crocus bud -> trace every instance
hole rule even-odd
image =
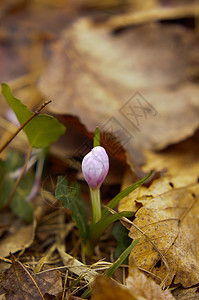
[[[95,189],[99,188],[103,182],[108,172],[109,168],[109,159],[107,154],[104,148],[100,146],[97,146],[92,149],[84,158],[82,162],[82,171],[85,179],[90,187],[90,188]]]

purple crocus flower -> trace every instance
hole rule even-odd
[[[109,159],[107,154],[104,148],[100,146],[97,146],[92,149],[84,158],[82,162],[82,170],[84,177],[91,189],[99,189],[104,180],[107,175],[109,168]]]

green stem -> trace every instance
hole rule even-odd
[[[101,204],[100,193],[100,189],[94,189],[90,188],[91,204],[91,224],[94,224],[98,222],[101,218]]]
[[[83,249],[84,252],[86,256],[89,256],[93,255],[94,251],[94,246],[96,245],[92,245],[89,239],[87,239],[86,243]]]

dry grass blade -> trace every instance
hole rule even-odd
[[[82,263],[81,262],[65,252],[60,248],[58,247],[57,249],[59,253],[64,264],[70,271],[79,276],[83,276],[84,279],[90,283],[94,281],[94,280],[98,274],[98,273]]]

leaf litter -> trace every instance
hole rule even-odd
[[[198,271],[197,261],[195,259],[198,247],[196,235],[198,220],[194,212],[197,206],[198,198],[197,192],[198,192],[196,180],[198,175],[197,152],[183,151],[183,155],[180,155],[181,151],[180,146],[177,152],[172,149],[157,153],[145,151],[146,164],[141,168],[146,172],[155,167],[162,175],[152,182],[148,188],[143,187],[131,195],[133,196],[128,198],[128,209],[135,211],[142,205],[138,211],[134,222],[137,223],[138,217],[142,218],[142,210],[151,213],[145,216],[146,224],[139,224],[144,231],[153,227],[148,222],[156,221],[154,213],[163,217],[169,218],[169,212],[173,218],[173,226],[165,225],[170,237],[174,244],[164,249],[159,249],[161,245],[161,237],[166,242],[165,237],[160,230],[165,230],[164,226],[160,225],[154,234],[160,233],[157,246],[159,250],[168,262],[170,273],[165,282],[166,286],[171,281],[173,275],[176,282],[182,282],[185,286],[197,281]],[[132,170],[134,170],[135,162],[135,148],[161,149],[168,145],[181,140],[191,135],[198,126],[198,100],[197,96],[198,92],[198,86],[194,81],[198,74],[195,65],[197,65],[198,57],[195,51],[197,48],[197,42],[195,38],[195,33],[181,26],[174,27],[170,24],[176,34],[172,38],[172,30],[164,29],[170,39],[176,44],[176,36],[181,40],[180,45],[180,50],[185,49],[179,54],[178,47],[172,61],[172,55],[170,62],[171,69],[166,70],[166,65],[153,64],[151,71],[153,76],[149,76],[145,69],[138,69],[139,72],[144,75],[145,81],[135,75],[135,91],[139,85],[146,97],[157,109],[158,115],[154,118],[145,120],[140,128],[140,132],[136,136],[135,143],[130,143],[126,145],[128,160]],[[88,130],[92,131],[96,124],[103,123],[120,108],[125,101],[121,102],[120,99],[127,99],[132,92],[132,85],[127,85],[122,76],[131,75],[131,70],[125,68],[122,63],[118,65],[118,77],[114,74],[112,75],[107,68],[106,63],[103,63],[103,56],[108,59],[112,58],[106,54],[106,50],[102,55],[97,51],[90,53],[89,49],[82,42],[82,37],[87,37],[89,42],[91,36],[95,40],[96,48],[100,49],[99,45],[103,44],[106,45],[112,56],[113,50],[110,40],[114,40],[109,30],[111,26],[119,26],[121,19],[134,22],[125,15],[114,18],[112,23],[108,21],[106,25],[109,29],[107,30],[102,29],[98,30],[95,26],[90,25],[90,20],[86,19],[75,22],[73,27],[66,30],[65,26],[60,26],[63,21],[56,22],[64,31],[60,41],[57,36],[57,41],[53,48],[54,62],[58,58],[57,62],[63,65],[63,60],[59,55],[63,55],[64,50],[69,48],[70,59],[68,61],[72,71],[74,64],[78,68],[74,72],[71,84],[71,89],[68,98],[72,106],[73,92],[75,95],[76,99],[81,99],[80,103],[73,103],[78,107],[73,107],[64,113],[76,115],[86,125]],[[34,21],[29,28],[32,35],[26,37],[23,47],[18,44],[17,48],[9,47],[5,44],[14,37],[11,31],[4,33],[4,45],[1,45],[1,50],[3,68],[5,72],[1,72],[2,81],[13,79],[12,83],[17,92],[17,97],[22,98],[25,94],[26,101],[31,100],[30,107],[35,107],[41,99],[41,94],[36,85],[39,78],[44,84],[38,86],[43,93],[48,85],[50,94],[51,92],[52,84],[46,84],[43,79],[51,79],[50,75],[55,76],[51,71],[53,58],[51,58],[49,67],[41,78],[39,77],[44,67],[41,59],[45,44],[47,40],[52,42],[55,36],[47,34],[46,29],[50,31],[49,21],[52,18],[48,18],[48,26],[43,26],[46,21],[44,15],[45,2],[42,5],[36,4],[33,15],[25,10],[29,20],[35,20],[35,12],[42,16],[42,22],[39,16],[36,23],[41,25],[44,34],[35,36]],[[62,252],[71,255],[75,259],[79,250],[79,242],[77,233],[72,224],[68,230],[65,226],[66,219],[60,223],[59,213],[47,205],[47,210],[42,203],[43,214],[43,218],[39,218],[38,222],[36,235],[34,241],[30,232],[29,239],[24,242],[28,235],[24,235],[24,239],[19,247],[14,247],[14,242],[11,246],[11,252],[18,252],[18,256],[23,265],[19,264],[17,260],[12,264],[22,267],[22,274],[27,276],[26,268],[33,278],[35,278],[31,271],[32,265],[37,266],[40,272],[40,266],[52,264],[54,269],[64,266],[55,250],[57,248],[51,246],[55,244],[55,239],[60,240]],[[150,242],[146,240],[146,244],[154,255],[150,254],[152,258],[156,257],[152,266],[147,270],[146,275],[153,273],[155,280],[159,282],[167,276],[168,272],[160,258],[157,254],[157,250],[150,246]],[[140,39],[140,32],[147,32],[144,26],[136,32],[136,27],[120,37],[118,35],[116,39],[121,40],[117,43],[123,45],[119,51],[125,55],[118,55],[118,61],[129,53],[129,37],[132,33]],[[108,294],[109,299],[118,299],[117,297],[120,293],[115,285],[109,283],[109,281],[106,277],[101,286],[97,280],[95,285],[101,288]],[[66,280],[66,295],[70,297],[70,290],[67,289],[70,284],[76,280],[74,274],[63,271],[62,275]],[[173,259],[171,256],[170,249],[175,254],[184,245],[183,251],[188,258],[185,260],[175,257],[174,267],[172,267]],[[14,291],[16,293],[20,290],[29,295],[27,286],[21,287],[12,277],[7,281],[10,292],[12,291],[10,279],[16,283]],[[121,292],[122,297],[128,299],[149,299],[142,296],[143,288],[141,287],[141,294],[137,296],[128,291]],[[151,11],[143,10],[141,15],[139,15],[139,4],[137,17],[144,16],[144,23],[148,20],[152,11],[159,1],[152,1]],[[142,278],[141,283],[145,280],[134,268],[134,255],[131,254],[130,275]],[[92,106],[91,115],[91,120],[88,120],[88,107],[91,96],[94,102],[96,96],[100,105]],[[17,27],[15,40],[22,41],[20,31],[22,27],[27,29],[24,22]],[[8,19],[6,13],[10,8],[1,10],[2,15],[7,25],[11,19],[11,25],[13,21],[11,14]],[[150,27],[156,35],[159,27],[163,29],[163,24],[154,24]],[[61,0],[59,4],[52,4],[54,18],[59,20],[59,13],[54,13],[54,8],[61,7]],[[85,88],[82,84],[82,78],[79,82],[78,77],[79,68],[82,74],[87,74],[84,78]],[[8,231],[3,224],[2,241],[6,240]],[[54,87],[59,92],[66,87],[66,83],[63,79],[63,84]],[[22,152],[27,148],[20,143],[23,141],[18,138],[18,148]],[[85,64],[79,66],[80,61],[76,64],[78,54],[83,59]],[[38,294],[38,290],[31,279],[30,282],[36,296]],[[107,114],[107,100],[112,108],[111,115]],[[17,63],[13,64],[13,59],[12,52],[18,55]],[[56,74],[69,74],[60,72],[60,65],[55,66]],[[195,265],[195,274],[191,274],[190,279],[185,278],[190,270],[194,270]],[[165,66],[165,71],[161,78],[157,72]],[[98,73],[93,72],[95,65],[102,66]],[[5,119],[1,119],[0,125],[4,124],[3,133],[7,127],[7,123],[2,123]],[[66,212],[67,225],[70,225],[70,215]],[[106,238],[102,243],[104,250],[108,244]],[[171,99],[170,104],[165,106],[164,103],[168,98]],[[187,255],[189,246],[194,255]],[[57,109],[57,113],[63,113],[63,107]],[[135,1],[129,1],[130,5],[135,8]],[[196,144],[190,144],[187,149],[194,148]],[[132,227],[131,230],[133,237],[137,234]],[[80,94],[77,85],[78,81],[81,85]],[[90,267],[83,264],[82,268],[86,270]],[[42,290],[43,283],[39,282],[39,289]],[[104,96],[104,107],[101,106],[101,101]],[[85,98],[82,98],[82,90],[85,91]],[[10,271],[12,275],[15,274],[11,266]],[[65,40],[65,37],[69,37],[68,45]],[[86,62],[87,54],[91,63]],[[161,88],[156,89],[157,83],[161,85]],[[4,262],[11,263],[8,259],[4,258]],[[107,7],[111,7],[112,3],[106,3]],[[140,67],[145,67],[146,59]],[[4,252],[4,256],[8,256],[8,250]],[[50,295],[57,297],[56,291]],[[197,293],[197,289],[194,288],[194,297]],[[42,294],[51,290],[49,286],[48,291],[43,290]],[[57,152],[54,150],[55,157],[59,156]],[[176,214],[172,215],[172,210],[176,210]],[[93,116],[97,117],[100,116],[98,120],[92,118]],[[60,98],[56,92],[55,99]],[[166,203],[167,207],[163,206],[164,199]],[[55,279],[57,275],[54,273],[52,277]],[[76,245],[73,250],[71,243]],[[165,214],[160,212],[160,210],[165,210]],[[42,254],[45,258],[42,264]],[[82,288],[86,283],[80,283]],[[187,235],[183,230],[188,229]],[[140,51],[144,45],[140,44]],[[141,237],[144,241],[146,235]],[[34,60],[29,60],[30,55]],[[105,257],[105,252],[100,254]],[[48,16],[52,13],[48,10]],[[113,60],[113,66],[117,61]],[[67,239],[67,245],[65,245],[65,239]],[[118,292],[117,296],[112,292]],[[140,86],[143,82],[144,88]],[[89,103],[85,102],[87,97]],[[136,255],[137,262],[140,262]],[[70,270],[69,261],[67,264]],[[60,281],[57,287],[60,288]],[[82,6],[86,5],[86,0]],[[77,45],[72,43],[77,41]],[[49,98],[49,93],[45,93]],[[129,123],[125,128],[129,128]],[[163,170],[167,168],[167,173]],[[161,55],[160,62],[163,60]],[[74,229],[72,233],[70,228]],[[60,273],[57,277],[60,279]],[[22,5],[21,8],[27,7]],[[63,106],[66,107],[65,101]],[[184,264],[185,270],[182,269]],[[189,15],[193,15],[192,11]],[[27,75],[23,76],[27,71]],[[185,168],[181,168],[184,164]],[[168,130],[165,130],[165,125]],[[58,162],[53,160],[53,163]],[[101,6],[103,9],[103,2]],[[10,4],[12,12],[12,5]],[[6,248],[6,241],[4,245]],[[52,33],[55,34],[56,30]]]

